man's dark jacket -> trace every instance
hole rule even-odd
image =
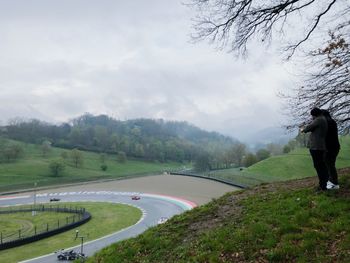
[[[336,121],[331,118],[326,118],[326,119],[328,123],[328,131],[326,137],[326,147],[328,151],[339,151],[340,147],[340,145],[338,137],[338,130]]]
[[[306,132],[311,132],[308,144],[308,148],[311,150],[321,150],[326,151],[326,137],[328,128],[328,124],[326,118],[322,115],[320,115],[315,118],[311,123],[304,128],[303,132],[308,133]]]

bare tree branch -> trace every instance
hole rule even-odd
[[[207,39],[223,48],[228,46],[230,51],[236,51],[240,56],[246,53],[248,43],[258,37],[262,42],[268,44],[273,40],[276,33],[283,38],[282,43],[285,47],[285,53],[289,59],[308,42],[315,44],[314,39],[318,40],[319,33],[324,34],[321,27],[327,26],[327,30],[331,31],[329,41],[325,43],[317,43],[325,48],[308,52],[306,58],[306,65],[312,70],[305,73],[304,85],[292,91],[291,95],[281,95],[286,101],[286,109],[289,114],[293,113],[294,122],[287,126],[291,128],[296,127],[308,118],[310,109],[316,106],[329,109],[340,125],[342,131],[350,130],[350,54],[350,0],[229,0],[189,0],[191,6],[197,10],[198,14],[195,21],[193,39],[199,41]],[[293,31],[293,34],[285,34]]]
[[[286,57],[290,58],[300,46],[309,40],[315,32],[319,29],[321,20],[327,15],[327,20],[332,16],[341,21],[347,20],[346,17],[349,13],[350,5],[349,1],[341,0],[279,0],[275,1],[269,0],[264,1],[242,0],[188,0],[191,6],[198,11],[194,26],[194,33],[191,38],[195,41],[209,39],[222,47],[229,46],[229,51],[236,51],[243,56],[247,49],[247,44],[253,37],[258,36],[263,43],[272,38],[272,32],[280,32],[284,29],[289,30],[290,28],[286,26],[286,22],[295,25],[299,32],[306,30],[305,34],[289,43],[286,39],[286,51],[290,54]],[[301,17],[309,17],[309,23],[301,23],[297,20],[297,15]],[[336,16],[339,10],[344,10],[341,16]],[[278,26],[281,29],[277,30]]]

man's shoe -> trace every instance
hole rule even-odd
[[[339,185],[336,185],[332,183],[329,185],[327,183],[327,189],[331,190],[335,189],[336,190],[340,188]]]
[[[327,181],[327,189],[332,186],[334,185],[331,181]]]

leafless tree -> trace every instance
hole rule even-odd
[[[311,39],[315,33],[321,29],[321,27],[327,24],[328,26],[341,24],[348,19],[347,16],[350,12],[350,4],[348,0],[240,0],[190,0],[189,4],[197,11],[197,15],[194,19],[194,33],[191,37],[195,40],[200,40],[209,39],[223,47],[227,46],[232,51],[237,51],[243,54],[247,51],[247,45],[253,38],[268,43],[272,40],[273,34],[286,40],[286,49],[288,52],[288,57],[292,56],[297,48],[305,42]],[[291,35],[296,36],[295,40],[290,38]]]
[[[312,107],[318,107],[328,109],[337,121],[341,132],[349,133],[350,121],[350,46],[348,41],[350,40],[350,32],[348,27],[346,32],[341,32],[347,27],[342,25],[337,31],[337,34],[333,32],[329,33],[330,39],[325,47],[311,52],[307,57],[306,63],[310,65],[311,71],[306,73],[303,85],[296,89],[289,95],[281,96],[287,99],[288,112],[294,112],[294,122],[287,128],[294,128],[302,123],[309,116],[309,112]],[[346,24],[349,26],[350,22]]]
[[[311,69],[304,77],[305,84],[295,89],[292,95],[284,96],[287,100],[287,105],[296,117],[293,124],[289,128],[295,127],[302,123],[308,115],[311,107],[316,106],[327,108],[339,122],[342,130],[348,129],[350,122],[349,84],[350,80],[349,68],[350,64],[350,49],[348,45],[350,41],[350,0],[236,0],[189,0],[191,5],[197,12],[194,24],[194,33],[191,37],[195,40],[204,40],[209,39],[212,43],[216,43],[221,48],[227,48],[242,55],[246,54],[250,42],[258,40],[264,43],[270,43],[275,39],[284,46],[284,53],[289,60],[303,45],[303,51],[307,54],[304,66]],[[311,43],[320,47],[325,47],[315,51],[306,51],[312,50]],[[328,32],[330,39],[324,43]]]

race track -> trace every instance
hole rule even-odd
[[[104,202],[123,203],[135,206],[142,210],[142,218],[134,225],[122,230],[99,239],[84,243],[84,253],[89,256],[104,247],[112,243],[135,236],[143,232],[148,228],[157,224],[161,217],[165,217],[169,218],[175,215],[207,202],[222,195],[226,192],[238,190],[237,188],[213,181],[202,179],[189,177],[169,175],[160,175],[132,179],[70,186],[47,190],[37,191],[36,199],[37,203],[48,203],[50,198],[55,197],[61,199],[61,202],[85,201]],[[17,195],[5,196],[0,196],[0,206],[4,206],[22,204],[32,204],[34,197],[33,193],[22,193]],[[37,258],[27,260],[21,262],[59,262],[54,253]],[[139,200],[131,200],[132,195],[138,195],[142,198]],[[73,250],[80,251],[80,246],[76,246]]]

